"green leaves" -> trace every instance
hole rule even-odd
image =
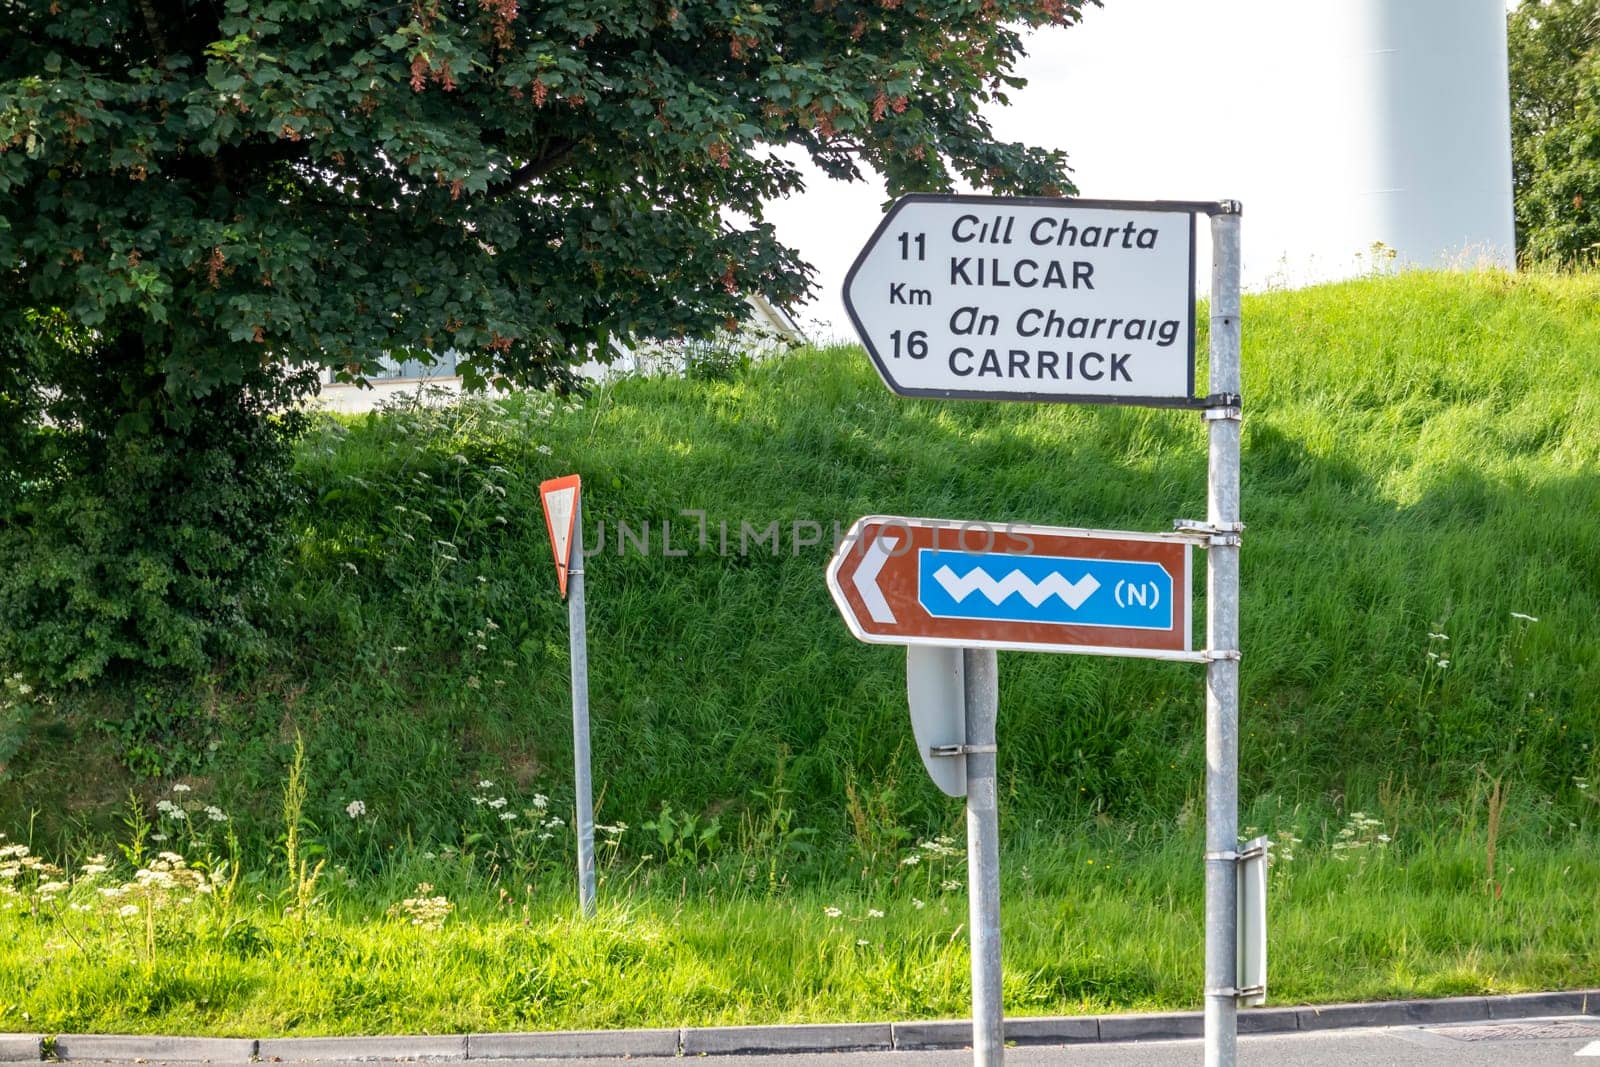
[[[131,547],[98,553],[73,540],[74,505],[100,546],[143,544],[134,523],[194,506],[193,521],[147,549],[164,573],[185,574],[169,551],[221,530],[230,544],[250,543],[237,524],[273,510],[245,458],[226,520],[205,509],[208,493],[180,458],[206,456],[225,483],[231,444],[194,445],[204,427],[237,418],[238,441],[264,431],[265,408],[314,390],[320,368],[370,367],[380,352],[456,350],[468,386],[575,387],[572,367],[615,340],[706,336],[746,311],[747,293],[790,305],[811,289],[811,269],[761,221],[763,204],[799,190],[801,175],[772,147],[797,144],[834,177],[882,173],[892,192],[969,182],[1023,193],[1069,188],[1061,156],[994,142],[977,109],[1011,82],[1023,28],[1074,22],[1079,4],[1015,0],[781,5],[732,0],[622,6],[611,0],[459,0],[399,5],[361,0],[8,0],[0,27],[0,338],[47,319],[49,360],[32,360],[26,346],[0,347],[0,381],[19,398],[14,458],[77,449],[67,472],[81,484],[55,508],[52,483],[22,503],[58,544],[57,563],[94,559],[102,578],[26,580],[12,625],[43,618],[56,636],[30,654],[57,678],[87,678],[116,660],[195,667],[208,645],[208,602],[236,606],[242,566],[171,588],[175,611],[124,596]],[[147,464],[136,473],[88,456],[113,439]],[[0,489],[40,474],[0,468]],[[121,615],[83,610],[86,589]],[[42,427],[99,427],[56,439]]]
[[[1524,255],[1560,263],[1592,263],[1600,253],[1600,62],[1600,0],[1549,0],[1523,4],[1509,16],[1508,33],[1512,95],[1513,167],[1519,250]]]
[[[18,0],[0,67],[0,258],[23,266],[0,278],[0,315],[35,306],[66,308],[81,323],[106,328],[108,306],[138,307],[137,334],[174,368],[174,395],[225,366],[237,377],[267,358],[286,366],[347,364],[389,347],[471,347],[485,372],[532,383],[585,356],[593,337],[703,335],[740,310],[743,291],[790,303],[809,288],[806,268],[763,227],[730,236],[719,221],[727,211],[759,219],[763,201],[796,190],[800,177],[767,146],[794,142],[842,178],[879,170],[895,192],[967,180],[1021,192],[1069,188],[1061,157],[993,143],[975,108],[1008,79],[1022,46],[1016,27],[1075,21],[1077,6],[911,0],[898,6],[828,5],[792,12],[769,5],[696,0],[664,12],[577,0],[394,7],[350,0],[227,4],[223,11],[166,0]],[[128,253],[141,252],[139,270],[74,268]],[[222,225],[240,230],[220,267],[210,257]],[[470,310],[441,317],[443,303]]]

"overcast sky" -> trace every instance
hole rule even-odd
[[[1081,196],[1114,199],[1239,199],[1246,205],[1245,268],[1247,286],[1303,280],[1304,256],[1321,257],[1320,275],[1348,274],[1372,238],[1341,232],[1335,215],[1320,207],[1350,194],[1352,161],[1329,148],[1351,138],[1355,111],[1343,69],[1354,46],[1344,1],[1316,6],[1298,0],[1107,0],[1105,8],[1087,10],[1081,26],[1033,34],[1021,72],[1030,84],[989,115],[1000,138],[1066,150]],[[770,206],[769,217],[782,237],[818,268],[818,298],[801,316],[821,323],[821,336],[852,337],[840,300],[840,287],[851,260],[877,224],[886,195],[881,182],[843,184],[811,171],[806,193]]]

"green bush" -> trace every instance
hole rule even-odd
[[[8,491],[0,502],[0,665],[50,687],[132,676],[142,669],[196,676],[208,670],[217,657],[243,652],[254,634],[247,609],[280,560],[283,523],[297,503],[289,468],[300,416],[270,413],[271,379],[212,391],[189,417],[177,418],[163,404],[158,369],[121,365],[117,353],[34,338],[11,367],[13,405],[5,421],[7,446],[0,482]],[[47,390],[29,386],[53,379],[65,383]]]

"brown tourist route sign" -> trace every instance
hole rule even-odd
[[[864,642],[909,645],[935,645],[1124,656],[1203,662],[1207,656],[1192,647],[1190,536],[878,516],[857,521],[828,567],[828,587],[850,630]]]

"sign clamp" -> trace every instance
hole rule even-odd
[[[1203,520],[1174,520],[1174,531],[1197,535],[1200,539],[1197,543],[1212,546],[1241,547],[1242,543],[1241,535],[1245,528],[1244,522],[1211,523]]]
[[[971,754],[998,753],[997,744],[950,744],[948,745],[936,745],[928,747],[928,755],[938,757],[953,757]]]
[[[1211,996],[1229,997],[1239,999],[1261,996],[1265,994],[1266,985],[1252,985],[1254,986],[1239,987],[1229,986],[1204,989],[1204,995]]]
[[[1217,850],[1204,852],[1203,857],[1206,861],[1226,861],[1241,862],[1266,854],[1268,847],[1264,844],[1252,844],[1247,847],[1235,850]]]

